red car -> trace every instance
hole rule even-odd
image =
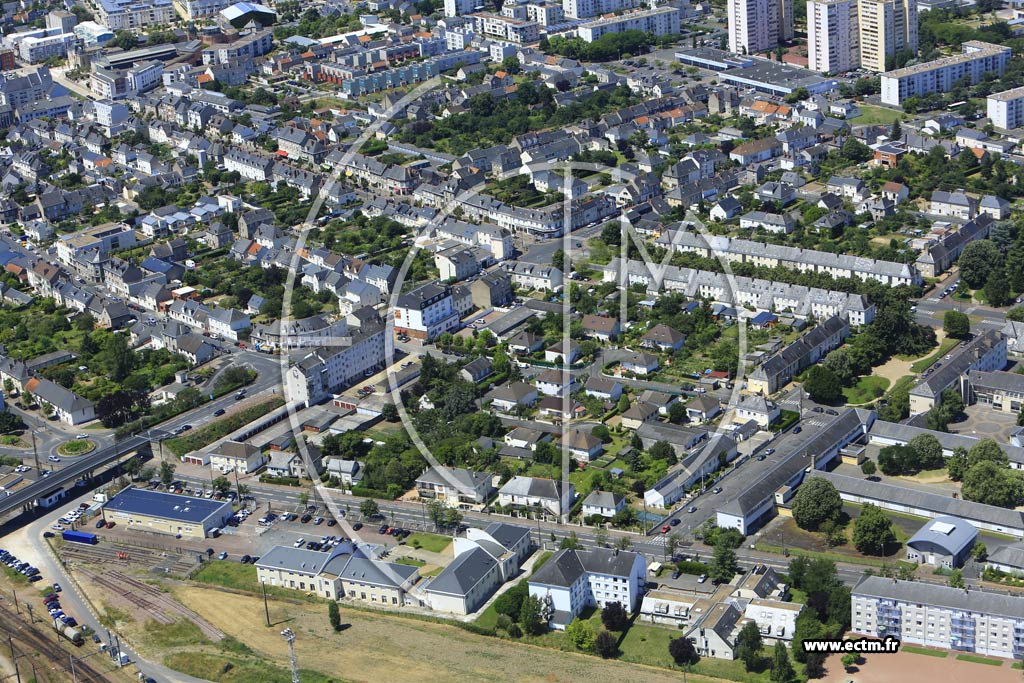
[[[668,525],[666,525],[661,528],[661,533],[668,533],[670,530],[670,526]]]

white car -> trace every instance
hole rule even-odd
[[[293,547],[297,548],[301,548],[305,543],[305,539],[301,538],[300,538],[294,542]]]
[[[51,524],[51,529],[58,531],[63,531],[65,528],[62,524],[56,523],[52,525]]]

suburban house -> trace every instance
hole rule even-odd
[[[591,315],[585,315],[582,320],[582,327],[584,334],[600,341],[607,342],[613,341],[617,338],[621,331],[619,319],[607,316]]]
[[[260,448],[252,444],[235,441],[225,441],[211,452],[209,462],[212,467],[223,473],[236,472],[240,474],[246,474],[254,472],[263,466],[266,460]]]
[[[614,517],[615,514],[625,508],[626,504],[626,498],[620,494],[594,490],[582,502],[581,514],[585,518],[598,515],[609,518]]]
[[[451,507],[461,507],[467,505],[480,505],[486,502],[494,488],[491,482],[494,475],[484,472],[474,472],[463,468],[445,467],[430,467],[416,479],[417,493],[421,499],[437,499]]]
[[[521,511],[539,510],[555,516],[567,514],[576,498],[573,484],[569,482],[564,490],[561,480],[543,479],[516,475],[498,490],[498,504],[504,508],[512,508]]]

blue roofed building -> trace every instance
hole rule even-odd
[[[129,485],[103,505],[101,513],[105,521],[122,525],[130,529],[193,538],[206,538],[212,529],[220,528],[233,513],[230,501],[200,498],[137,488]]]

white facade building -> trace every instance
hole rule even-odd
[[[645,581],[646,566],[643,556],[637,553],[601,548],[585,550],[561,549],[530,577],[528,583],[530,596],[538,598],[542,604],[542,612],[552,628],[563,629],[588,606],[600,608],[617,601],[630,613],[637,608]]]
[[[1024,86],[1013,89],[992,94],[987,97],[987,116],[996,128],[1008,130],[1024,126]]]
[[[807,0],[808,69],[826,73],[839,73],[857,68],[860,63],[859,30],[858,23],[858,0]]]

